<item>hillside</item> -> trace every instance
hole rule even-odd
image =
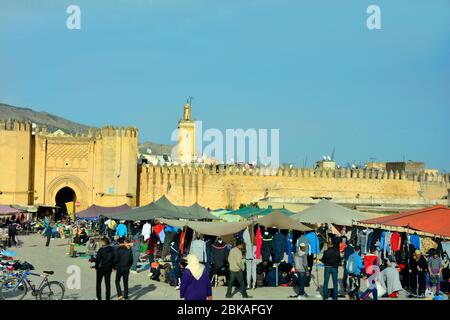
[[[40,126],[46,126],[51,133],[59,129],[67,133],[73,134],[76,133],[86,133],[90,127],[82,124],[77,123],[55,115],[45,112],[40,112],[27,108],[23,108],[0,103],[0,120],[6,120],[13,119],[23,121],[30,121]],[[172,146],[168,145],[163,145],[148,141],[139,144],[139,151],[142,153],[147,153],[147,149],[152,150],[152,154],[170,154]]]
[[[86,133],[89,127],[45,112],[38,112],[28,108],[22,108],[0,103],[0,119],[5,120],[12,119],[24,121],[30,121],[37,124],[39,126],[46,126],[50,132],[55,131],[59,129],[67,133]]]

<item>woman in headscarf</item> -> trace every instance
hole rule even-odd
[[[198,258],[194,255],[189,255],[187,258],[188,265],[184,271],[182,276],[180,288],[180,297],[188,301],[197,301],[212,300],[212,287],[208,272],[204,265],[200,264]]]

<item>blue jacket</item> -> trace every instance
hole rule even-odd
[[[119,224],[116,229],[116,236],[122,237],[124,236],[128,236],[128,231],[126,225],[122,224]]]
[[[365,270],[365,267],[362,259],[358,252],[354,252],[349,258],[349,260],[354,257],[355,258],[356,266],[356,271],[353,273],[356,275],[360,275],[363,270]]]
[[[277,263],[282,261],[283,257],[284,257],[284,253],[287,253],[287,237],[281,233],[278,233],[274,236],[272,244],[273,252],[272,250],[273,256],[273,262]]]
[[[318,254],[320,253],[320,249],[319,240],[315,232],[311,232],[306,235],[307,239],[308,238],[311,249],[311,250],[310,254],[315,255],[313,254]]]
[[[294,265],[293,250],[293,236],[292,232],[289,232],[288,235],[287,240],[287,244],[288,262],[292,265]]]
[[[409,241],[410,239],[410,242],[414,247],[416,250],[421,250],[421,241],[419,236],[417,235],[411,235]]]

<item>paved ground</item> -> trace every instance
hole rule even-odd
[[[31,263],[35,268],[37,272],[41,272],[45,270],[51,270],[55,271],[55,275],[51,277],[52,279],[62,281],[66,284],[66,299],[75,300],[91,300],[95,298],[95,272],[91,267],[92,264],[86,258],[71,258],[68,254],[69,248],[67,239],[53,239],[49,247],[45,247],[45,239],[40,235],[20,236],[23,245],[19,248],[11,248],[17,252],[17,259]],[[136,275],[131,273],[130,280],[130,300],[179,300],[179,292],[167,284],[151,281],[148,277],[148,271],[143,271]],[[293,288],[277,287],[279,288],[262,288],[249,291],[249,295],[258,300],[283,300],[287,299],[294,294]],[[70,274],[66,273],[70,266],[78,266],[81,274],[81,284],[80,289],[68,289],[70,282]],[[317,287],[313,279],[311,287],[306,289],[309,299],[314,300],[321,300],[320,296],[318,296]],[[220,287],[218,288],[213,288],[213,295],[215,300],[223,300],[226,292],[226,288]],[[112,298],[116,298],[116,292],[113,279],[112,284]],[[323,269],[319,269],[319,277],[323,280]],[[240,301],[241,297],[238,292],[233,299]],[[33,299],[29,293],[27,299]],[[32,280],[39,282],[38,277]]]

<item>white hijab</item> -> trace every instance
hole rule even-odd
[[[187,267],[190,271],[196,280],[199,280],[203,274],[205,267],[201,264],[196,256],[191,254],[187,258],[188,265]]]

